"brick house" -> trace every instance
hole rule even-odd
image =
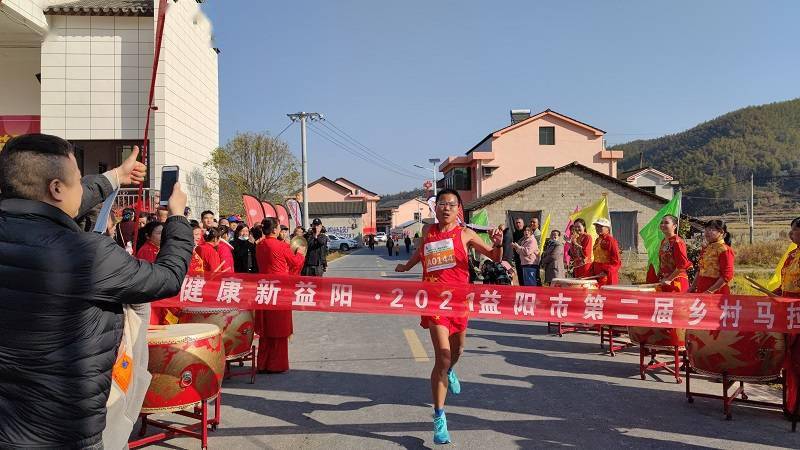
[[[622,250],[634,250],[640,253],[647,253],[637,232],[655,216],[656,212],[666,203],[666,199],[617,178],[585,166],[577,162],[572,162],[547,173],[522,180],[466,203],[464,207],[467,217],[482,208],[488,212],[490,224],[506,223],[510,227],[516,217],[523,217],[527,224],[531,217],[538,217],[541,224],[547,215],[551,215],[550,230],[557,229],[563,232],[569,216],[578,207],[584,207],[596,201],[602,194],[607,196],[612,225],[612,233],[618,240]]]
[[[376,233],[376,214],[377,204],[380,199],[378,195],[351,181],[341,177],[333,180],[323,176],[308,184],[309,208],[309,215],[311,219],[318,217],[322,219],[327,229],[334,234],[351,238],[360,238],[365,235]],[[302,190],[291,196],[302,203]]]

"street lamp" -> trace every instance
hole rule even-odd
[[[433,178],[433,191],[435,197],[438,193],[437,190],[437,165],[441,160],[437,158],[431,158],[427,161],[432,164]],[[412,166],[425,170],[425,168],[419,165],[415,164]]]

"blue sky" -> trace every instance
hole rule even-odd
[[[304,110],[324,113],[330,122],[318,129],[344,144],[347,138],[334,134],[337,128],[356,140],[345,147],[361,150],[363,159],[336,146],[313,129],[309,133],[309,179],[342,176],[380,194],[418,187],[431,172],[413,168],[413,164],[427,165],[427,158],[462,154],[490,132],[508,124],[510,108],[530,108],[535,112],[550,108],[607,131],[607,141],[612,144],[678,132],[740,107],[800,97],[800,28],[795,20],[800,16],[799,1],[572,1],[568,2],[449,0],[408,0],[400,2],[357,0],[299,1],[207,0],[204,9],[213,22],[216,44],[222,49],[219,59],[221,144],[238,131],[267,131],[277,135],[289,122],[286,113]],[[299,158],[299,126],[295,124],[282,135]],[[370,151],[384,157],[383,168],[367,162]]]

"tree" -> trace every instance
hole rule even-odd
[[[205,164],[219,188],[220,202],[220,213],[243,212],[241,193],[248,193],[266,201],[282,203],[285,197],[299,190],[301,181],[298,161],[290,151],[287,143],[266,133],[239,132],[223,146],[213,151],[210,160]]]

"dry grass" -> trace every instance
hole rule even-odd
[[[736,255],[735,266],[749,266],[771,268],[775,267],[784,253],[789,244],[788,240],[771,240],[756,242],[752,244],[744,244],[734,245],[734,251]]]

